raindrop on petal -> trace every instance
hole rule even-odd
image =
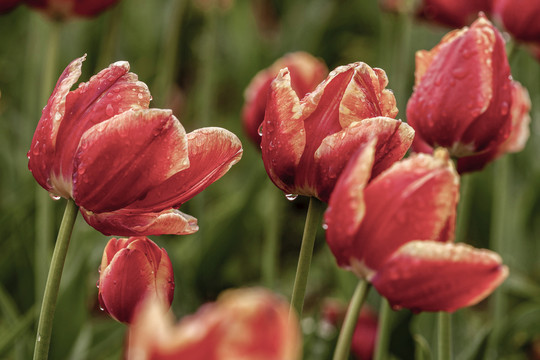
[[[60,199],[62,197],[60,196],[59,196],[53,193],[49,192],[49,194],[50,198],[56,201]]]
[[[284,196],[288,199],[287,200],[291,201],[295,200],[298,196],[298,194],[287,194]]]

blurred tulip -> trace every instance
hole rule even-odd
[[[301,344],[298,321],[295,317],[289,318],[289,305],[265,289],[240,289],[227,291],[214,303],[204,305],[196,314],[184,318],[175,326],[171,320],[157,302],[147,303],[137,314],[128,334],[127,360],[154,360],[177,359],[202,360],[300,360]]]
[[[337,68],[329,74],[328,78],[311,93],[300,100],[291,83],[291,76],[289,70],[283,68],[271,85],[264,121],[262,127],[262,157],[267,173],[276,186],[287,194],[296,194],[316,197],[326,203],[339,175],[356,149],[372,139],[377,138],[376,159],[373,174],[377,174],[404,156],[412,141],[414,133],[410,126],[394,119],[398,112],[395,99],[391,91],[385,88],[388,82],[386,75],[382,69],[373,69],[366,64],[359,62]]]
[[[417,12],[420,17],[439,24],[454,28],[459,28],[470,24],[477,17],[479,12],[490,13],[491,11],[493,0],[422,0]]]
[[[327,242],[340,266],[353,271],[358,276],[371,282],[382,296],[386,297],[395,309],[405,307],[415,311],[451,311],[474,304],[484,298],[505,279],[508,271],[497,254],[486,250],[478,250],[464,244],[453,244],[456,209],[459,193],[459,179],[445,149],[438,149],[434,155],[416,154],[395,164],[366,185],[374,155],[374,146],[371,142],[357,153],[341,176],[330,199],[329,206],[325,216]]]
[[[540,16],[540,2],[536,0],[493,0],[494,4],[493,9],[494,17],[501,22],[506,30],[517,40],[528,42],[540,42],[540,23],[538,19]]]
[[[100,268],[99,288],[98,297],[101,308],[119,322],[130,323],[139,305],[149,296],[154,296],[169,307],[172,302],[174,293],[174,276],[171,262],[165,250],[159,248],[156,244],[146,237],[132,237],[128,239],[120,239],[112,238],[105,247]]]
[[[0,14],[6,13],[12,10],[20,4],[23,3],[23,0],[1,0],[0,3]]]
[[[53,19],[58,20],[64,20],[73,17],[91,17],[96,16],[118,2],[120,0],[24,0],[25,3],[30,6],[40,10]]]
[[[61,76],[43,112],[28,153],[29,168],[39,184],[55,197],[72,198],[89,224],[103,233],[125,236],[192,233],[198,230],[196,219],[175,209],[224,175],[242,156],[241,143],[235,135],[221,128],[202,128],[187,134],[179,121],[170,110],[148,109],[151,97],[146,84],[137,80],[137,76],[129,72],[129,64],[125,62],[114,63],[73,91],[69,91],[81,73],[83,57],[71,62]]]
[[[271,83],[282,68],[288,68],[291,78],[291,86],[300,99],[309,92],[314,90],[320,82],[324,80],[328,74],[328,70],[324,62],[305,52],[295,52],[288,54],[277,60],[268,68],[260,71],[252,80],[246,89],[244,94],[245,102],[242,112],[244,131],[257,146],[260,146],[261,140],[261,136],[259,133],[259,128],[263,121],[264,117],[267,99]]]
[[[378,321],[377,317],[368,305],[364,305],[361,310],[353,335],[351,345],[351,350],[355,358],[359,360],[372,360],[374,352],[376,336],[377,336]],[[332,299],[326,299],[323,303],[323,320],[336,327],[341,327],[347,309],[345,305],[338,300]]]
[[[508,138],[512,127],[511,110],[512,99],[510,70],[506,56],[503,38],[498,31],[485,17],[481,16],[471,27],[451,32],[445,36],[439,44],[430,51],[419,51],[416,55],[415,90],[407,105],[407,114],[408,122],[415,130],[416,136],[413,148],[418,151],[422,142],[431,147],[446,147],[450,152],[451,156],[459,158],[477,154],[495,149]]]

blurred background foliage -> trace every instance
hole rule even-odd
[[[225,0],[213,8],[210,1],[153,0],[121,0],[118,5],[94,19],[74,19],[55,25],[38,12],[22,6],[0,18],[0,359],[30,359],[32,353],[43,269],[38,262],[49,264],[50,252],[36,250],[35,235],[46,230],[55,238],[65,201],[54,201],[51,216],[54,225],[48,230],[35,225],[35,193],[45,191],[38,187],[28,170],[26,153],[46,99],[40,99],[43,66],[54,27],[59,27],[59,49],[54,80],[71,60],[86,53],[81,82],[114,61],[127,60],[140,80],[148,84],[154,98],[150,106],[171,108],[188,131],[205,126],[220,126],[237,133],[244,145],[244,158],[221,179],[181,208],[199,219],[200,231],[193,235],[152,237],[159,245],[166,248],[173,262],[176,286],[173,310],[178,318],[194,312],[203,302],[213,301],[223,289],[261,284],[290,297],[308,199],[288,201],[266,176],[259,152],[241,130],[242,93],[254,75],[285,53],[304,49],[327,62],[329,69],[358,60],[384,69],[397,98],[400,118],[406,121],[405,108],[414,80],[414,51],[432,48],[449,29],[417,21],[406,16],[381,12],[376,1],[278,0]],[[503,358],[508,359],[540,358],[540,163],[539,159],[540,64],[524,49],[519,48],[511,60],[513,76],[528,88],[532,101],[531,137],[524,152],[501,159],[509,163],[507,194],[493,194],[493,184],[500,175],[493,164],[468,178],[470,215],[464,220],[464,241],[479,247],[489,247],[490,234],[496,230],[504,240],[503,259],[512,272],[499,292],[504,294],[502,323],[495,346],[489,346],[494,296],[474,307],[458,311],[454,318],[454,353],[457,359]],[[108,238],[91,229],[79,216],[69,250],[57,308],[50,359],[120,359],[126,327],[108,318],[98,307],[96,285],[102,252]],[[331,296],[348,302],[356,283],[356,277],[338,268],[324,241],[322,228],[318,234],[302,324],[305,335],[304,359],[329,359],[338,331],[320,325],[322,300]],[[391,349],[394,359],[434,358],[435,323],[433,313],[414,317],[405,309],[393,315]],[[498,196],[505,196],[505,222],[499,229],[491,222],[493,200]],[[380,299],[373,290],[367,301],[376,310]]]

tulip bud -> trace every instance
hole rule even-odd
[[[174,276],[171,262],[165,250],[160,248],[153,242],[145,237],[130,237],[129,239],[123,238],[112,238],[105,248],[100,268],[99,289],[98,296],[101,308],[118,321],[130,324],[137,308],[146,297],[155,297],[168,306],[172,303],[174,292]]]
[[[28,5],[39,9],[53,19],[60,20],[64,20],[71,17],[91,17],[96,16],[118,2],[120,0],[27,0],[24,2]]]
[[[496,28],[482,15],[470,28],[465,28],[448,33],[437,46],[430,51],[419,51],[416,56],[415,90],[407,105],[407,113],[408,123],[417,131],[413,148],[418,149],[418,144],[423,142],[432,147],[446,147],[452,156],[458,158],[478,154],[495,148],[509,137],[512,123],[510,112],[512,102],[510,70],[506,55],[503,38]]]
[[[540,42],[540,23],[538,19],[540,15],[540,2],[536,0],[495,0],[493,8],[494,17],[502,23],[504,27],[515,39],[527,42]]]
[[[454,28],[462,27],[470,24],[475,19],[479,12],[489,13],[492,6],[492,0],[422,0],[418,10],[418,14],[421,18],[447,26]]]

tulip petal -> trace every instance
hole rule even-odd
[[[34,134],[29,153],[28,151],[29,162],[28,166],[34,177],[42,187],[49,191],[53,189],[50,179],[50,175],[53,164],[57,134],[65,112],[65,103],[66,97],[70,89],[80,76],[82,64],[86,56],[73,60],[65,69],[58,80],[52,94],[49,99],[47,104],[43,110],[41,118]],[[70,194],[61,194],[67,198]]]
[[[369,270],[378,270],[382,264],[394,251],[407,242],[418,239],[429,239],[444,242],[453,240],[456,207],[459,194],[459,177],[455,171],[446,151],[441,149],[432,156],[417,154],[395,164],[372,181],[364,190],[366,215],[354,238],[354,244],[349,251],[349,256],[358,262],[364,263],[368,270],[362,268],[361,264],[353,265],[357,274],[364,277]]]
[[[381,295],[387,298],[394,309],[407,308],[416,311],[446,311],[451,312],[466,306],[474,305],[489,295],[508,276],[508,268],[503,265],[499,255],[488,250],[474,248],[464,244],[441,243],[430,241],[413,241],[401,247],[389,260],[384,263],[371,281]]]
[[[81,209],[81,213],[88,224],[96,229],[106,235],[127,236],[142,236],[170,234],[179,235],[184,235],[191,234],[198,231],[197,219],[189,215],[174,209],[165,210],[161,212],[153,213],[154,212],[144,213],[138,212],[134,213],[124,210],[107,213],[93,213]]]
[[[149,109],[136,111],[131,110],[118,115],[89,129],[82,137],[74,160],[73,183],[73,198],[77,204],[92,212],[107,212],[117,210],[146,195],[149,190],[189,166],[187,150],[187,139],[183,127],[170,110]]]
[[[57,152],[60,156],[55,163],[54,173],[57,177],[60,173],[66,179],[70,178],[73,167],[73,161],[81,136],[91,127],[124,112],[130,110],[147,109],[151,98],[148,88],[143,82],[138,81],[137,75],[129,72],[129,63],[122,60],[111,65],[94,76],[86,83],[81,83],[78,88],[67,95],[65,107],[66,111],[63,117],[61,126],[58,131],[57,142]]]
[[[296,171],[306,145],[306,137],[304,128],[302,108],[297,93],[292,89],[290,73],[287,69],[282,69],[273,82],[268,97],[265,118],[262,127],[261,147],[263,160],[267,173],[276,186],[286,192],[294,182]]]
[[[175,174],[167,180],[151,189],[146,196],[128,207],[134,211],[139,210],[158,211],[169,208],[177,208],[223,176],[229,169],[241,159],[243,151],[241,142],[234,134],[224,129],[215,127],[200,128],[188,134],[187,133],[189,158],[189,167]]]
[[[352,123],[343,130],[325,138],[315,153],[314,160],[317,170],[308,175],[308,183],[317,190],[317,197],[326,203],[337,179],[351,156],[360,146],[365,144],[372,139],[376,139],[375,159],[371,177],[374,177],[404,156],[411,144],[414,136],[414,130],[408,125],[392,118],[376,117]]]
[[[364,189],[371,175],[371,169],[374,161],[375,145],[375,139],[374,139],[358,150],[351,158],[347,166],[341,175],[330,197],[329,204],[324,216],[326,232],[326,240],[337,261],[338,265],[344,267],[349,267],[350,248],[353,242],[355,234],[358,230],[365,214]]]
[[[133,316],[136,308],[144,299],[154,282],[154,268],[148,261],[143,251],[136,249],[130,249],[129,247],[121,250],[116,254],[109,265],[100,272],[99,295],[100,304],[104,310],[118,321],[127,323],[131,322]]]

